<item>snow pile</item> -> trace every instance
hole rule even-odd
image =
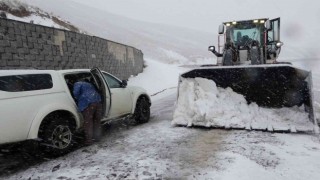
[[[259,107],[255,102],[248,105],[246,99],[241,95],[236,93],[230,88],[223,89],[217,87],[214,81],[202,78],[196,78],[194,79],[183,79],[180,85],[179,92],[179,96],[176,109],[174,113],[174,118],[172,122],[173,125],[180,125],[193,126],[191,125],[210,127],[227,127],[253,129],[284,130],[293,130],[309,131],[313,129],[313,124],[308,118],[308,114],[304,111],[303,107],[298,107],[275,109],[263,108]]]
[[[188,63],[189,60],[187,58],[180,54],[174,51],[165,49],[163,48],[159,48],[161,52],[165,54],[165,55],[168,59],[168,63],[171,64],[176,64],[174,63],[180,64],[184,64]]]
[[[80,30],[69,22],[64,20],[57,16],[55,16],[44,11],[36,7],[31,6],[23,2],[16,0],[0,0],[0,12],[4,12],[6,14],[6,18],[23,22],[36,24],[51,27],[62,29],[69,30],[82,33],[87,33],[85,32]]]
[[[44,26],[58,28],[62,29],[66,29],[65,27],[61,26],[53,21],[52,19],[45,17],[41,17],[33,14],[27,17],[20,18],[10,14],[8,14],[7,17],[8,19],[12,19],[15,20],[29,23],[32,22],[35,24],[43,25]]]
[[[178,66],[179,65],[171,65],[155,60],[146,58],[145,63],[146,67],[144,68],[143,73],[138,74],[137,76],[131,77],[130,78],[128,82],[128,85],[132,86],[136,86],[143,87],[152,98],[152,101],[160,98],[169,94],[176,93],[177,89],[176,88],[178,84],[178,80],[179,74],[185,71],[186,71],[186,69]]]

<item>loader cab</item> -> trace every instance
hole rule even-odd
[[[218,58],[218,64],[225,65],[254,64],[252,65],[260,64],[275,63],[278,56],[280,52],[280,48],[282,44],[280,40],[280,18],[270,20],[266,18],[261,18],[263,19],[259,19],[240,21],[225,22],[219,26],[218,47],[216,52],[214,45],[209,47],[209,51],[213,52]]]

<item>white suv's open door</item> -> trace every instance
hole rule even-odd
[[[103,77],[103,75],[99,69],[98,68],[94,68],[90,70],[94,78],[96,85],[100,92],[102,96],[103,110],[103,115],[102,119],[106,119],[108,117],[111,107],[111,93],[109,88],[108,85]]]

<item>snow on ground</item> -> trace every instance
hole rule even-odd
[[[211,179],[220,180],[239,179],[243,180],[260,179],[284,179],[297,180],[304,179],[317,180],[319,176],[320,160],[320,142],[319,137],[311,135],[285,134],[275,134],[262,132],[230,131],[216,129],[212,130],[193,128],[176,127],[169,125],[172,118],[176,94],[172,94],[153,103],[152,110],[152,117],[149,123],[136,126],[112,126],[107,129],[101,142],[77,150],[65,156],[42,163],[8,177],[5,179],[132,179]]]
[[[178,78],[181,73],[185,71],[186,71],[186,69],[181,67],[177,64],[171,64],[171,65],[157,61],[158,60],[149,59],[145,59],[145,62],[146,68],[144,68],[143,73],[141,73],[134,77],[131,77],[128,82],[128,85],[144,87],[151,96],[152,100],[162,99],[163,95],[168,93],[169,92],[176,92],[177,90]]]
[[[214,81],[202,78],[195,78],[193,79],[187,78],[182,80],[179,90],[179,96],[177,105],[172,123],[174,125],[196,126],[215,127],[234,127],[250,129],[258,129],[279,130],[283,129],[287,130],[293,128],[299,130],[313,130],[313,124],[308,117],[308,113],[305,112],[303,107],[281,108],[282,109],[262,108],[255,103],[248,104],[243,95],[236,93],[230,88],[225,89],[217,87]]]
[[[164,52],[165,56],[168,58],[168,62],[166,63],[171,64],[173,63],[178,64],[176,63],[181,64],[188,64],[190,61],[184,56],[178,53],[171,50],[163,49],[165,48],[160,48],[160,51]]]
[[[320,177],[316,167],[319,167],[320,163],[313,160],[320,157],[319,148],[319,137],[304,135],[282,134],[271,134],[249,133],[245,136],[239,132],[237,133],[233,133],[229,136],[228,140],[235,142],[230,148],[232,152],[228,151],[222,153],[222,156],[226,156],[230,158],[234,158],[234,162],[230,164],[226,170],[222,172],[221,179],[238,179],[242,180],[249,179],[259,179],[263,180],[272,179],[289,179],[287,180],[312,179],[316,180]]]
[[[320,140],[318,135],[286,134],[237,130],[226,130],[176,127],[171,125],[176,98],[178,75],[184,69],[176,65],[164,64],[147,58],[145,71],[135,77],[130,78],[129,85],[138,85],[146,88],[149,93],[159,92],[165,89],[169,89],[152,96],[151,118],[149,123],[138,125],[131,125],[125,121],[121,121],[107,128],[101,141],[91,146],[78,149],[62,157],[46,161],[19,172],[3,178],[8,179],[207,179],[222,180],[239,179],[243,180],[262,179],[298,180],[303,179],[318,180],[320,176]]]

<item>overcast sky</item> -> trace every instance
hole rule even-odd
[[[223,0],[219,1],[215,0],[89,0],[71,0],[73,1],[84,4],[116,14],[143,21],[161,23],[185,27],[211,32],[213,31],[217,31],[218,24],[215,23],[232,20],[252,19],[257,18],[268,17],[272,18],[281,17],[288,24],[297,23],[303,26],[304,22],[317,22],[313,25],[319,26],[318,22],[320,18],[320,2],[316,0],[303,0],[298,1],[288,0],[270,0],[266,1],[260,0]],[[253,9],[248,9],[248,7],[256,7]]]

